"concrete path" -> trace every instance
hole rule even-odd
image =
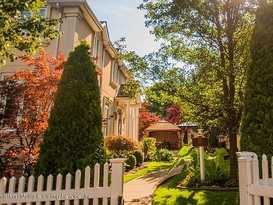
[[[162,182],[171,177],[181,172],[181,167],[178,167],[168,174],[168,170],[162,170],[151,173],[145,176],[134,179],[124,184],[124,197],[125,205],[138,205],[143,204],[148,205],[152,204],[152,195],[155,190]]]

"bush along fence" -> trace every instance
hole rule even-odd
[[[21,177],[18,184],[15,177],[12,177],[9,181],[5,177],[0,180],[0,205],[9,204],[20,204],[25,203],[29,205],[34,203],[39,204],[51,205],[53,201],[55,205],[63,204],[66,205],[72,204],[76,205],[81,204],[87,205],[91,204],[96,205],[101,201],[103,205],[111,204],[112,205],[117,205],[122,204],[123,190],[123,175],[124,159],[116,158],[118,159],[110,159],[111,164],[105,163],[103,169],[103,185],[100,187],[100,165],[96,164],[94,168],[94,174],[93,187],[90,187],[90,167],[86,167],[84,174],[84,179],[82,179],[82,174],[80,170],[76,171],[74,178],[71,174],[67,174],[65,178],[65,185],[63,182],[63,177],[60,173],[54,180],[52,175],[49,175],[44,183],[45,179],[42,175],[38,177],[37,185],[35,182],[35,178],[31,175],[27,180],[25,177]],[[111,179],[110,187],[108,178],[110,175],[109,169],[111,165]],[[56,187],[52,185],[56,183]]]
[[[263,204],[266,205],[270,205],[270,198],[273,198],[273,186],[272,182],[273,164],[273,157],[272,157],[270,166],[271,172],[271,178],[269,178],[269,167],[267,158],[266,154],[262,156],[262,164],[261,162],[262,170],[261,177],[260,179],[259,167],[259,163],[258,158],[256,154],[252,152],[237,152],[238,157],[239,180],[240,204],[245,205],[243,204],[252,205],[259,205]]]

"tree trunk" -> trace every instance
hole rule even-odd
[[[223,87],[223,91],[225,102],[224,100],[224,105],[227,115],[227,133],[229,137],[230,145],[230,149],[229,153],[230,159],[230,178],[236,180],[237,178],[237,171],[238,167],[237,162],[237,154],[236,156],[237,148],[237,133],[239,121],[237,120],[241,119],[237,117],[235,107],[234,109],[235,89],[235,79],[234,75],[229,75],[228,82],[224,77],[223,80],[223,84],[222,82]],[[233,72],[233,69],[229,69],[232,70]]]
[[[237,153],[237,134],[236,130],[232,129],[228,134],[229,134],[230,146],[229,157],[230,155],[230,178],[233,179],[237,179],[237,174],[238,167],[236,151]]]

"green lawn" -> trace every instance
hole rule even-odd
[[[185,174],[180,174],[170,179],[159,187],[154,193],[153,204],[158,205],[239,205],[239,196],[238,192],[234,191],[204,191],[200,190],[196,191],[196,190],[185,189],[185,190],[177,188],[176,187],[181,180],[181,179],[185,177]]]
[[[124,176],[124,183],[125,183],[135,178],[146,175],[146,174],[159,170],[169,168],[172,163],[173,162],[147,162],[147,168],[145,168],[133,174],[128,174]]]

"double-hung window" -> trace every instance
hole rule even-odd
[[[32,14],[28,11],[23,11],[22,14],[22,22],[25,22],[30,19],[31,15]],[[46,16],[46,12],[47,12],[46,8],[40,8],[39,12],[44,19]],[[22,36],[27,37],[29,36],[27,29],[23,29],[22,32]]]
[[[119,83],[119,71],[120,73],[118,66],[118,62],[115,60],[112,61],[111,74],[111,83],[116,84],[114,85],[118,85]]]
[[[102,67],[102,56],[103,46],[100,35],[96,35],[94,42],[93,49],[93,57],[95,58],[95,62],[98,66]]]
[[[110,134],[111,126],[112,119],[113,119],[111,115],[110,117],[110,114],[112,111],[113,106],[112,101],[111,101],[106,97],[104,97],[103,100],[103,132],[104,136],[106,136]]]

